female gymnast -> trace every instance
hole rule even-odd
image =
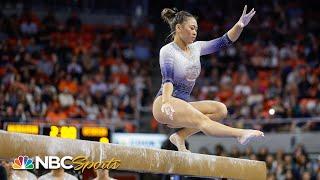
[[[238,22],[225,34],[221,37],[208,41],[193,41],[196,39],[198,27],[195,17],[191,14],[185,11],[179,11],[167,8],[163,9],[161,16],[170,26],[173,37],[173,41],[160,49],[160,65],[162,77],[162,85],[153,103],[153,115],[158,122],[166,125],[171,128],[183,128],[169,137],[170,141],[177,147],[179,151],[185,151],[189,152],[185,146],[185,140],[190,136],[200,131],[207,135],[221,137],[235,137],[242,144],[247,144],[251,139],[264,136],[263,132],[255,130],[231,128],[218,122],[227,116],[227,108],[223,103],[210,100],[193,102],[189,102],[189,97],[201,70],[200,63],[200,56],[210,54],[230,45],[238,39],[244,27],[248,24],[255,13],[254,8],[246,15],[247,6],[245,6],[242,14]]]

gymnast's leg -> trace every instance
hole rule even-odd
[[[153,107],[153,115],[157,121],[163,124],[167,124],[172,127],[182,127],[194,129],[197,129],[201,131],[205,134],[210,136],[227,137],[232,137],[241,138],[246,136],[250,133],[251,136],[262,136],[263,134],[261,131],[247,130],[229,127],[218,122],[212,121],[209,117],[205,115],[195,108],[189,103],[177,98],[172,97],[171,102],[174,108],[175,112],[173,116],[173,120],[169,119],[165,113],[162,113],[161,108],[162,104],[161,100],[162,96],[158,96],[154,102]],[[186,130],[185,135],[190,134],[195,131]]]
[[[220,121],[226,117],[227,115],[227,109],[225,105],[223,103],[215,101],[209,100],[204,100],[206,101],[189,102],[192,106],[204,114],[212,120],[215,121]],[[169,138],[172,143],[176,145],[179,150],[180,151],[184,151],[189,152],[186,147],[185,144],[186,139],[192,135],[197,133],[201,130],[190,128],[184,128],[174,133]]]

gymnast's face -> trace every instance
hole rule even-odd
[[[181,24],[177,24],[176,29],[177,35],[184,43],[189,44],[193,43],[195,41],[197,34],[198,27],[196,19],[192,17],[190,17]]]

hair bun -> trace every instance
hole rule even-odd
[[[172,10],[176,13],[173,14],[175,15],[180,11],[178,9],[174,7]]]
[[[170,25],[172,21],[178,12],[179,11],[175,8],[172,9],[168,8],[164,8],[161,13],[161,15],[162,19]]]

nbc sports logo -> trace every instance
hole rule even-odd
[[[27,156],[19,156],[19,157],[15,159],[13,165],[12,163],[12,168],[15,169],[34,169],[33,160],[31,159]]]
[[[41,165],[44,169],[57,169],[61,168],[66,169],[70,169],[74,168],[76,170],[81,170],[83,173],[84,169],[87,169],[93,168],[98,169],[115,169],[119,167],[120,165],[120,160],[117,160],[113,158],[109,161],[108,160],[104,161],[95,162],[88,160],[88,158],[84,156],[78,156],[74,158],[70,156],[65,156],[61,158],[57,156],[43,156],[44,160],[37,156],[36,155],[34,159],[32,159],[27,156],[19,156],[18,158],[14,159],[12,166],[13,169],[20,170],[35,169],[39,169]]]

